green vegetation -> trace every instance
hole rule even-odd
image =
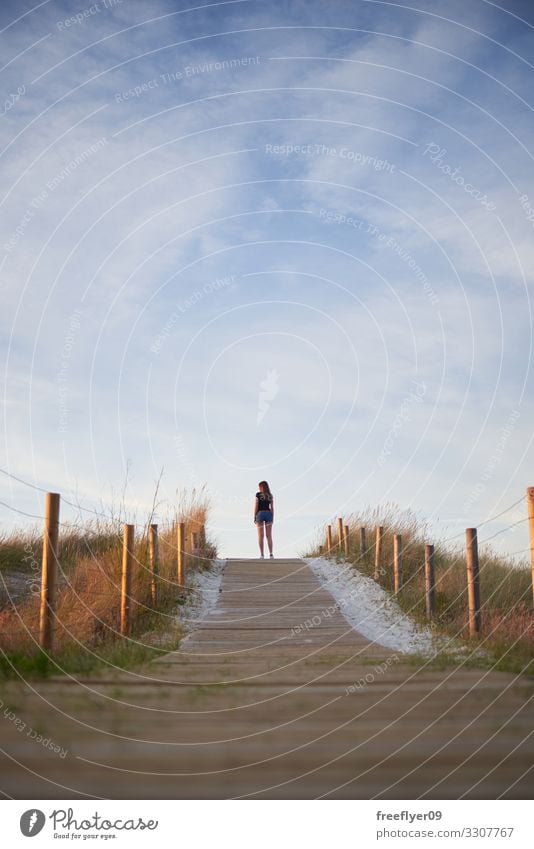
[[[532,608],[531,574],[528,564],[498,555],[488,546],[479,546],[479,556],[482,617],[480,637],[468,638],[468,616],[465,551],[460,547],[437,543],[435,548],[436,612],[432,627],[436,632],[470,649],[480,648],[466,664],[484,665],[515,673],[534,673],[534,612]],[[402,510],[394,503],[352,514],[344,519],[349,528],[349,562],[366,576],[374,577],[375,530],[379,525],[384,527],[382,563],[379,573],[379,584],[393,594],[393,534],[402,534],[403,558],[403,587],[397,598],[400,607],[417,621],[426,624],[424,563],[425,543],[433,541],[426,525],[409,510]],[[359,527],[366,527],[367,553],[361,557],[359,546]],[[324,535],[305,556],[310,557],[324,555]],[[459,662],[444,652],[432,663],[446,665]],[[345,555],[336,546],[329,556],[344,561]],[[336,523],[332,520],[333,532]]]
[[[190,546],[186,559],[186,572],[205,568],[216,555],[216,547],[206,534],[197,533],[201,527],[206,528],[209,509],[209,499],[203,490],[182,494],[173,520],[160,523],[158,531],[159,549],[158,602],[155,608],[152,599],[152,575],[149,565],[148,529],[154,520],[152,514],[136,535],[131,601],[131,637],[127,638],[119,635],[122,558],[122,526],[116,517],[61,529],[59,549],[60,572],[58,585],[53,656],[49,657],[38,646],[40,564],[42,549],[40,530],[16,531],[0,539],[0,569],[7,582],[15,576],[25,577],[17,593],[4,594],[0,611],[0,678],[56,675],[61,673],[86,674],[112,667],[131,668],[177,647],[182,632],[176,621],[177,612],[185,601],[188,592],[176,584],[176,522],[185,522],[189,531],[196,531],[197,546],[193,552]]]

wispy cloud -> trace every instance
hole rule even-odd
[[[143,504],[157,470],[165,466],[169,503],[178,484],[208,483],[216,494],[215,520],[225,552],[253,552],[245,495],[265,476],[279,496],[278,531],[288,553],[299,550],[318,515],[347,512],[365,502],[389,499],[421,507],[430,515],[457,515],[495,452],[496,438],[513,409],[520,413],[486,488],[473,504],[482,518],[497,502],[520,493],[531,448],[531,310],[527,274],[534,260],[532,226],[522,196],[534,203],[530,42],[533,23],[490,4],[448,3],[446,15],[429,6],[419,10],[381,4],[228,2],[190,9],[156,0],[144,5],[124,0],[74,10],[68,2],[45,3],[21,16],[20,3],[2,4],[5,108],[0,120],[2,167],[0,256],[3,296],[0,330],[7,358],[4,380],[4,466],[44,486],[76,486],[90,501],[123,476],[128,458],[133,460],[132,499]],[[383,464],[376,462],[413,380],[427,387]],[[4,493],[18,506],[33,498],[14,485]]]

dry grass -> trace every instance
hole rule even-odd
[[[497,667],[514,671],[534,670],[534,617],[530,569],[527,563],[510,560],[497,554],[488,546],[479,546],[479,557],[482,616],[481,634],[478,640]],[[390,504],[352,514],[344,519],[349,528],[349,561],[364,574],[374,576],[375,540],[375,528],[384,526],[383,553],[378,582],[387,590],[393,593],[393,535],[402,533],[403,555],[403,588],[397,599],[402,608],[420,622],[426,620],[424,564],[425,544],[433,540],[428,528],[412,511],[400,509],[396,504]],[[468,639],[466,564],[465,554],[463,548],[435,544],[436,612],[434,627],[446,634],[463,639]],[[367,552],[362,558],[359,548],[359,527],[366,527]],[[322,533],[309,556],[315,556],[322,552],[325,537]],[[345,557],[337,549],[330,555],[340,559]],[[335,520],[331,520],[332,530],[336,529]]]
[[[95,649],[119,640],[121,574],[122,570],[122,528],[116,519],[92,521],[82,526],[62,528],[59,553],[60,571],[56,610],[55,651],[57,655]],[[17,571],[27,574],[32,586],[19,603],[6,605],[0,612],[0,649],[8,657],[28,657],[38,654],[39,573],[42,544],[38,528],[27,531],[17,531],[0,539],[0,567],[3,573]],[[165,630],[167,619],[184,599],[184,591],[176,582],[177,562],[176,529],[175,521],[165,520],[158,528],[159,551],[158,603],[156,611],[152,602],[152,574],[149,567],[148,544],[148,529],[154,518],[152,512],[143,528],[136,527],[131,603],[132,628],[133,634],[156,629]],[[200,525],[206,526],[209,512],[209,499],[204,490],[180,495],[176,516],[178,521],[185,521],[188,531],[198,531]],[[197,548],[193,551],[188,547],[186,570],[204,568],[217,553],[211,539],[199,536]]]

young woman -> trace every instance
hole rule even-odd
[[[258,539],[261,559],[264,557],[264,534],[266,534],[270,557],[273,558],[272,530],[272,526],[274,519],[274,506],[273,497],[267,481],[261,481],[259,484],[259,490],[256,494],[254,509],[254,522],[256,523],[258,531]]]

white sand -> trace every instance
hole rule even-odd
[[[371,578],[362,574],[350,564],[319,558],[303,558],[338,603],[340,611],[353,628],[369,640],[388,648],[407,653],[434,655],[436,651],[434,638],[430,630],[416,625],[400,608],[396,601]]]
[[[226,559],[215,559],[207,569],[191,571],[186,575],[187,587],[191,591],[188,595],[186,603],[179,609],[178,618],[186,631],[191,632],[218,602],[223,573],[226,563]]]

